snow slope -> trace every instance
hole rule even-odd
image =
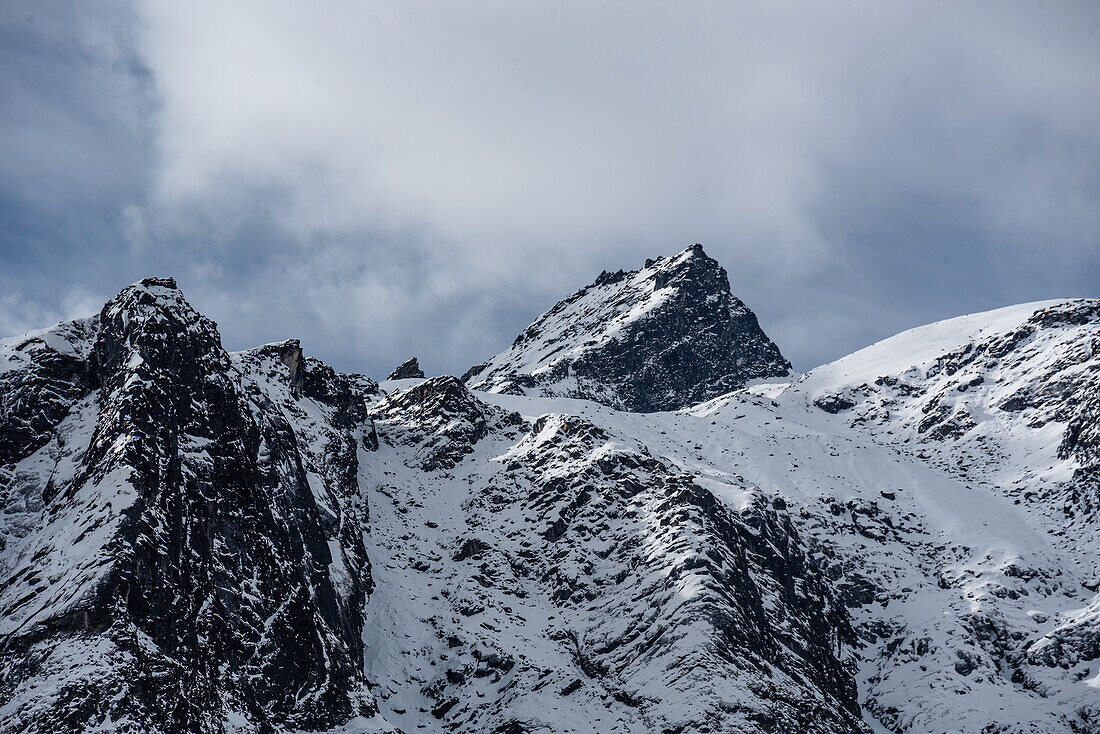
[[[975,590],[973,637],[981,641],[991,681],[995,672],[1014,699],[1031,699],[1016,716],[1026,722],[1045,707],[1065,713],[1078,711],[1080,730],[1092,730],[1099,696],[1085,681],[1093,678],[1100,652],[1100,626],[1096,617],[1100,531],[1096,404],[1100,393],[1100,300],[1074,299],[1033,303],[957,318],[910,330],[810,372],[778,397],[790,409],[816,407],[835,433],[863,436],[933,468],[969,491],[996,499],[1026,526],[1007,533],[1009,550],[1023,550],[1025,539],[1040,538],[1046,547],[1042,554],[1003,560],[1009,583],[992,575],[988,564],[965,569],[965,578],[949,568],[953,578]],[[962,526],[992,525],[997,515],[956,505],[954,496],[948,506]],[[1036,731],[1053,730],[1040,720],[1032,725]]]
[[[631,425],[597,404],[578,403],[591,416],[540,413],[555,406],[550,400],[493,395],[506,409],[488,407],[453,378],[443,377],[404,386],[372,409],[381,443],[377,455],[363,465],[363,480],[374,511],[368,550],[377,572],[365,627],[368,676],[377,683],[383,714],[398,727],[428,731],[625,732],[728,730],[751,732],[797,729],[812,732],[859,731],[846,618],[813,562],[807,558],[786,514],[744,482],[727,476],[718,489],[736,505],[717,498],[711,484],[663,462],[623,429]]]

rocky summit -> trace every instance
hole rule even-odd
[[[509,349],[465,375],[425,378],[413,358],[382,382],[333,370],[292,339],[239,352],[226,352],[215,324],[192,308],[171,278],[150,278],[125,288],[96,315],[0,341],[0,734],[71,732],[449,732],[619,734],[957,732],[1100,734],[1100,514],[1100,301],[1080,299],[1026,304],[919,327],[798,376],[731,290],[724,270],[696,246],[632,272],[607,273],[536,320]]]
[[[524,330],[507,350],[468,371],[464,378],[472,388],[490,392],[570,397],[593,400],[615,408],[637,412],[650,412],[683,408],[744,386],[749,381],[788,376],[792,366],[760,327],[754,312],[731,293],[727,272],[696,243],[675,256],[647,261],[643,269],[602,274],[591,284],[558,303]]]
[[[412,379],[421,378],[425,377],[425,374],[419,365],[417,357],[414,357],[404,362],[393,370],[387,378],[389,380]]]
[[[355,488],[364,417],[361,393],[323,367],[304,362],[295,342],[232,356],[223,349],[214,324],[191,309],[171,279],[146,279],[108,302],[98,317],[2,344],[4,466],[0,481],[4,510],[2,523],[0,731],[81,731],[108,726],[121,731],[215,731],[236,720],[256,722],[257,729],[330,727],[377,713],[361,664],[363,607],[370,584],[370,568],[362,540],[366,517]]]

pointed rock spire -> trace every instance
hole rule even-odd
[[[392,380],[407,379],[424,378],[425,374],[418,364],[418,359],[414,356],[394,369],[390,374],[387,379]]]

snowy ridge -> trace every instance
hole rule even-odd
[[[967,653],[961,668],[972,678],[986,677],[991,695],[1017,718],[1014,723],[1021,731],[1094,731],[1099,697],[1090,683],[1100,651],[1100,625],[1096,616],[1098,579],[1095,553],[1100,544],[1096,397],[1100,390],[1100,300],[1076,299],[1033,303],[950,320],[911,330],[813,371],[780,395],[784,404],[816,407],[834,425],[832,432],[852,431],[933,467],[972,492],[1000,500],[1017,517],[1015,530],[993,514],[957,509],[961,522],[1003,528],[1006,540],[961,567],[946,563],[941,572],[944,583],[967,591],[970,636],[982,655]],[[1036,554],[1030,537],[1040,539],[1045,549]]]
[[[657,461],[635,440],[617,438],[584,418],[548,413],[526,425],[516,414],[487,407],[446,376],[391,396],[374,409],[381,447],[364,479],[375,511],[369,554],[376,560],[378,587],[368,606],[367,647],[381,652],[367,663],[371,678],[378,682],[383,713],[398,726],[432,731],[633,732],[692,730],[703,720],[716,729],[752,732],[799,728],[808,731],[859,730],[850,661],[836,657],[851,640],[843,609],[835,603],[785,515],[735,479],[728,487],[753,499],[734,510],[686,475]],[[543,407],[537,399],[514,398],[529,409]],[[437,410],[413,409],[434,402]]]
[[[1050,300],[1010,306],[990,311],[957,317],[911,329],[876,343],[833,362],[814,369],[803,381],[803,388],[820,392],[831,387],[869,383],[884,375],[900,375],[915,367],[926,368],[939,357],[991,337],[1015,330],[1038,311],[1069,302]]]
[[[1100,300],[1077,299],[1034,303],[953,319],[906,332],[823,367],[813,370],[783,395],[785,400],[807,400],[884,440],[925,451],[927,460],[963,479],[981,482],[1015,500],[1030,503],[1051,530],[1082,527],[1072,538],[1088,544],[1097,538],[1097,502],[1093,494],[1080,491],[1100,462],[1094,415],[1100,384]]]

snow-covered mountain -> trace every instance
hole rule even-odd
[[[369,550],[378,586],[367,607],[367,668],[388,719],[404,729],[519,732],[786,731],[860,731],[848,616],[781,505],[737,479],[705,480],[652,454],[615,412],[603,409],[592,421],[583,402],[565,407],[546,400],[492,396],[498,405],[483,402],[453,377],[438,377],[397,391],[371,411],[382,443],[365,476],[374,519]]]
[[[377,710],[362,667],[363,609],[370,586],[370,568],[362,538],[367,515],[357,483],[359,459],[369,427],[361,390],[371,383],[350,380],[303,356],[293,341],[231,356],[224,351],[214,324],[192,310],[171,279],[148,279],[125,289],[94,318],[0,342],[4,466],[0,470],[0,731],[216,731],[248,722],[285,728],[325,728],[375,716]]]
[[[339,375],[289,341],[226,354],[213,323],[193,311],[170,280],[150,279],[126,289],[95,317],[0,342],[0,732],[95,731],[756,732],[1100,732],[1100,529],[1100,300],[1053,301],[962,317],[907,332],[783,383],[790,367],[729,288],[724,271],[697,246],[631,273],[606,274],[538,319],[508,350],[465,379],[419,376],[416,364],[380,384],[360,375]]]
[[[961,627],[954,636],[930,636],[930,654],[957,655],[960,678],[950,686],[985,701],[982,715],[991,723],[998,720],[995,711],[1010,711],[1017,731],[1096,731],[1100,691],[1100,596],[1100,439],[1097,406],[1100,395],[1100,301],[1079,299],[1026,304],[945,321],[906,332],[813,371],[778,398],[783,404],[813,406],[834,415],[832,422],[926,464],[964,490],[1012,511],[1006,514],[951,504],[954,520],[966,527],[955,541],[966,553],[959,561],[940,559],[930,568],[942,589],[961,591]],[[897,699],[899,671],[883,668],[879,687]],[[978,529],[995,535],[967,543],[965,536]]]
[[[594,400],[620,409],[642,412],[679,409],[736,389],[755,379],[788,376],[792,366],[760,328],[755,314],[731,292],[727,272],[696,243],[673,257],[650,260],[639,271],[602,273],[595,282],[556,304],[520,334],[511,347],[485,363],[469,369],[464,378],[472,388],[488,392],[571,397]]]

